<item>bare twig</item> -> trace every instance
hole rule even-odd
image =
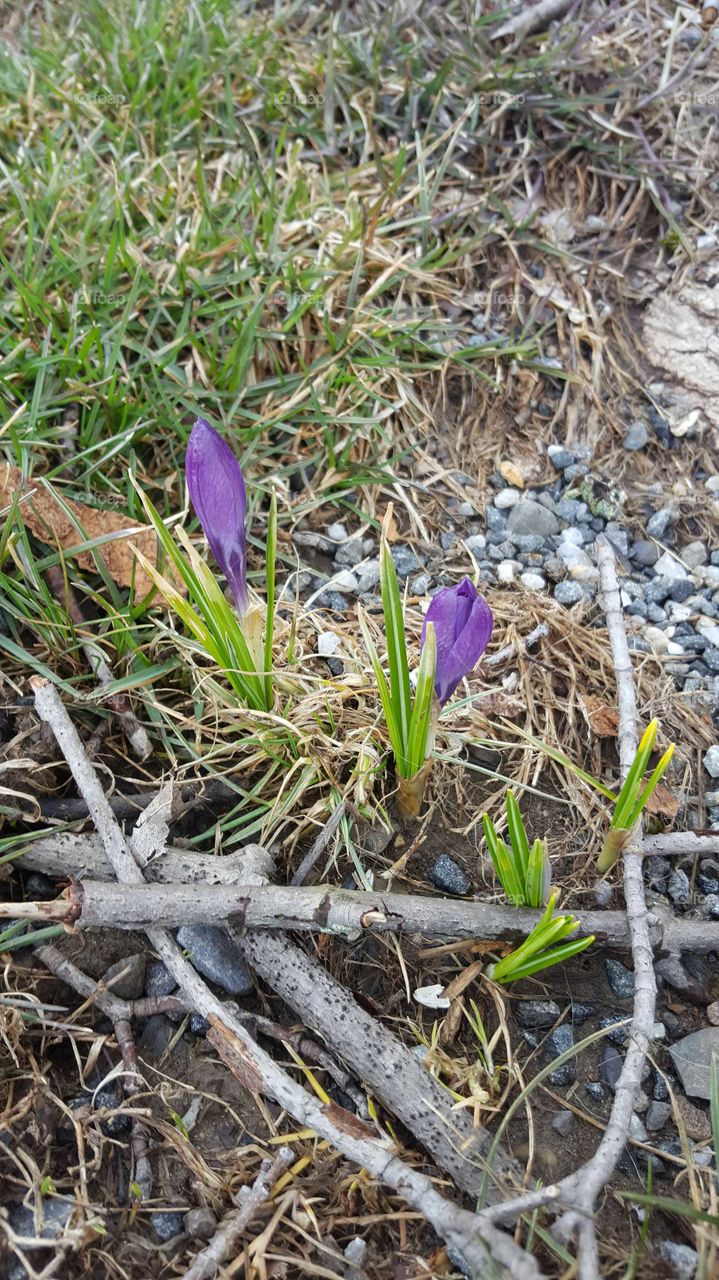
[[[139,885],[128,888],[104,881],[83,880],[70,886],[59,900],[0,904],[0,918],[24,918],[43,924],[58,922],[83,928],[110,927],[132,930],[161,925],[167,928],[206,923],[258,930],[280,929],[328,932],[345,938],[362,931],[415,934],[438,940],[462,938],[516,941],[525,938],[540,918],[541,911],[485,902],[402,894],[342,890],[327,885],[298,887],[248,884]],[[719,948],[719,922],[679,917],[655,906],[647,919],[653,945],[675,953],[685,950],[705,953]],[[632,950],[632,931],[625,912],[608,910],[577,911],[578,935],[592,935],[616,950]]]
[[[491,33],[490,38],[495,40],[508,36],[515,36],[517,45],[527,35],[544,30],[554,21],[563,16],[572,6],[575,0],[539,0],[539,3],[523,7],[518,14],[503,24],[495,31]]]
[[[37,870],[60,879],[78,879],[84,876],[101,880],[113,880],[114,874],[99,837],[93,834],[79,836],[68,832],[60,832],[29,843],[22,856],[22,869]],[[200,854],[174,846],[169,846],[147,863],[143,870],[148,881],[175,884],[229,885],[242,883],[246,864],[245,854],[248,848],[260,850],[261,846],[253,845],[222,856]]]
[[[483,659],[481,670],[496,668],[517,654],[517,643],[512,643]],[[523,649],[527,652],[542,639],[546,638],[549,634],[549,626],[545,623],[539,623],[521,642]]]
[[[165,930],[153,928],[147,930],[149,940],[185,995],[210,1024],[208,1037],[229,1067],[250,1091],[268,1093],[302,1125],[312,1128],[346,1156],[403,1195],[406,1201],[423,1213],[438,1234],[482,1275],[491,1257],[518,1280],[537,1280],[541,1272],[533,1260],[507,1236],[488,1222],[479,1230],[478,1216],[450,1202],[437,1191],[432,1180],[400,1159],[387,1136],[374,1130],[335,1104],[321,1102],[294,1081],[254,1040],[237,1018],[215,997]],[[56,689],[36,676],[32,681],[38,713],[50,725],[85,801],[118,877],[133,885],[142,881],[142,875],[123,836]]]
[[[347,809],[346,801],[341,801],[318,836],[313,845],[295,872],[291,880],[291,884],[297,886],[303,885],[308,875],[326,848],[339,825]]]
[[[240,1201],[240,1207],[226,1216],[220,1224],[212,1240],[195,1258],[192,1264],[184,1274],[181,1280],[211,1280],[227,1258],[237,1255],[242,1235],[255,1213],[272,1194],[273,1185],[295,1158],[290,1148],[281,1148],[273,1161],[265,1159],[252,1186],[241,1188],[236,1199]]]

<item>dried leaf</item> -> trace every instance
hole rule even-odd
[[[679,798],[664,784],[660,782],[654,790],[648,800],[645,811],[667,819],[673,819],[676,815],[680,806]]]
[[[356,1116],[346,1110],[335,1103],[332,1102],[324,1105],[324,1111],[331,1124],[342,1133],[359,1140],[373,1139],[377,1136],[374,1131]]]
[[[150,578],[135,558],[131,543],[135,544],[153,565],[158,559],[157,539],[154,530],[116,512],[98,509],[68,498],[63,498],[64,504],[75,518],[89,540],[114,534],[118,536],[94,549],[102,558],[112,579],[121,587],[130,587],[134,577],[136,595],[141,600],[154,588]],[[0,463],[0,506],[7,507],[18,490],[25,488],[30,495],[22,500],[20,508],[24,524],[38,540],[55,549],[58,545],[65,551],[80,544],[84,539],[62,506],[45,486],[24,483],[21,470],[6,463]],[[75,557],[80,568],[90,572],[96,571],[94,556],[91,551],[80,551]],[[184,594],[184,587],[171,566],[163,565],[163,571]]]
[[[580,707],[590,729],[599,737],[617,737],[619,722],[617,711],[613,705],[596,695],[584,694],[579,697]]]
[[[459,1030],[461,1024],[463,1008],[463,1004],[460,999],[456,999],[452,1003],[445,1017],[442,1022],[439,1035],[439,1042],[442,1047],[446,1048],[453,1044]]]

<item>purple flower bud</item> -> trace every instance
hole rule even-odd
[[[185,464],[187,485],[193,505],[213,554],[231,588],[238,611],[244,613],[248,605],[246,570],[246,538],[245,534],[246,500],[244,480],[240,464],[229,446],[204,418],[199,417],[193,427],[187,447]]]
[[[434,623],[437,651],[435,690],[440,704],[444,705],[452,695],[461,679],[473,669],[487,646],[493,630],[493,616],[487,603],[466,576],[457,586],[442,589],[432,599],[424,621],[421,640],[423,646],[428,622]]]

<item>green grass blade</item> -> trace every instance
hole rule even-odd
[[[528,840],[518,804],[512,791],[508,790],[506,794],[506,809],[508,832],[511,846],[524,884],[528,875],[530,853]]]
[[[391,693],[365,619],[361,610],[358,610],[358,617],[366,648],[373,668],[383,710],[387,729],[395,759],[395,764],[398,771],[404,777],[413,776],[408,771],[408,765],[405,755],[405,746],[400,729],[395,717],[395,710],[392,702]]]
[[[486,842],[496,874],[509,900],[516,906],[524,905],[523,883],[517,873],[516,865],[503,840],[498,837],[492,820],[488,814],[484,814],[482,820]]]
[[[640,742],[634,759],[620,790],[611,824],[613,827],[628,828],[631,824],[627,819],[634,807],[641,782],[647,768],[658,729],[658,721],[652,720],[645,731]]]
[[[276,493],[274,489],[271,498],[266,541],[265,571],[266,585],[266,614],[264,648],[264,682],[266,707],[268,711],[272,708],[273,698],[273,686],[272,673],[275,603],[275,579],[277,544],[277,504]]]
[[[430,623],[427,627],[426,636],[419,667],[414,702],[412,709],[407,747],[407,766],[415,773],[421,768],[425,761],[434,700],[434,686],[436,662],[436,641],[434,625]]]
[[[639,817],[668,767],[674,753],[675,745],[671,744],[657,764],[650,777],[643,791],[637,800],[634,808],[628,820],[628,826],[632,827]]]
[[[529,854],[528,868],[525,883],[525,896],[527,905],[533,907],[540,907],[544,904],[545,890],[545,870],[547,866],[548,857],[545,842],[538,838],[534,842]]]
[[[386,533],[387,524],[392,510],[390,504],[385,522],[380,549],[380,586],[384,617],[390,679],[389,683],[395,719],[403,743],[402,754],[406,760],[411,714],[411,695],[403,616],[402,601],[398,581]]]

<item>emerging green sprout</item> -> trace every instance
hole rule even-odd
[[[398,807],[403,817],[414,817],[419,813],[430,764],[429,760],[439,708],[449,699],[460,681],[476,664],[491,638],[493,619],[489,607],[467,578],[455,587],[440,590],[430,604],[422,630],[422,648],[415,697],[412,703],[401,594],[386,534],[392,511],[391,504],[385,519],[380,550],[380,585],[387,645],[389,684],[384,674],[364,617],[360,612],[360,624],[374,671],[394,756],[398,785]]]
[[[569,935],[577,930],[580,922],[570,914],[554,916],[554,910],[558,897],[558,891],[551,894],[544,913],[524,942],[515,950],[493,965],[488,966],[486,973],[495,982],[505,984],[516,981],[571,958],[589,947],[595,940],[593,935],[567,942],[562,941]]]
[[[623,849],[629,833],[634,826],[664,774],[674,753],[674,744],[670,745],[657,764],[644,786],[643,781],[654,746],[658,730],[658,722],[655,718],[648,725],[639,744],[635,757],[616,800],[609,830],[598,859],[597,868],[601,875],[609,870]]]
[[[517,802],[510,789],[506,795],[506,811],[509,846],[498,836],[493,822],[488,814],[483,815],[484,834],[496,873],[510,902],[517,906],[539,907],[546,903],[550,879],[550,866],[545,842],[537,837],[530,846]]]

